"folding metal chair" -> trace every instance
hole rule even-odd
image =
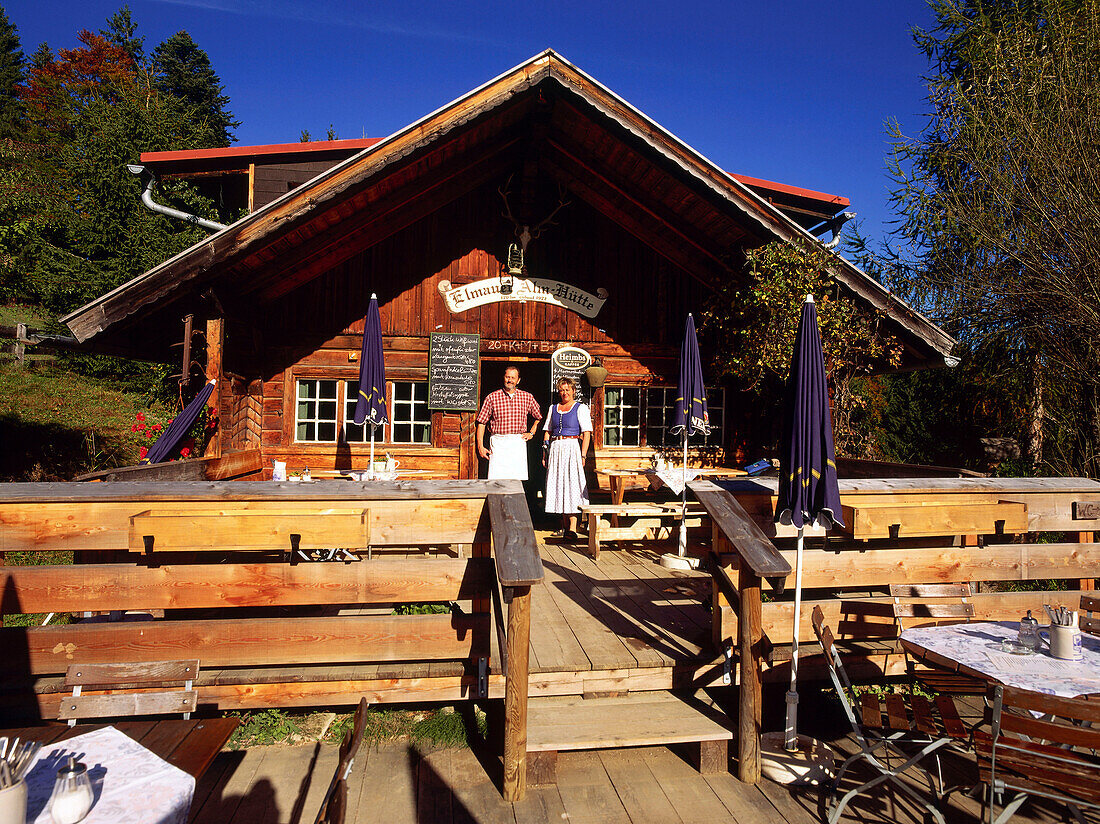
[[[990,786],[988,821],[992,824],[1004,824],[1031,795],[1064,802],[1078,824],[1086,824],[1080,806],[1100,810],[1100,759],[1095,754],[1100,748],[1100,702],[1058,697],[997,685],[990,688],[986,715],[992,731],[976,730],[974,739],[980,778]],[[995,799],[1002,798],[1007,790],[1016,793],[995,819]]]
[[[906,629],[906,622],[911,626],[934,624],[939,625],[968,622],[974,617],[974,604],[968,599],[974,594],[970,584],[963,582],[944,584],[891,584],[889,588],[893,603],[893,612],[899,635]],[[987,681],[937,667],[913,661],[907,654],[907,673],[913,679],[934,692],[985,696]]]
[[[1093,635],[1100,635],[1100,599],[1089,595],[1082,595],[1080,603],[1080,619],[1079,623],[1081,631],[1089,633]]]
[[[952,744],[965,742],[969,735],[951,698],[941,694],[933,703],[922,697],[890,694],[885,697],[885,719],[881,699],[871,694],[860,694],[860,712],[858,717],[851,700],[852,684],[845,670],[831,629],[824,624],[824,614],[819,606],[815,606],[812,617],[813,627],[823,651],[834,686],[852,730],[859,751],[844,761],[829,789],[835,795],[846,772],[855,763],[861,761],[877,771],[875,777],[848,791],[828,814],[828,824],[835,824],[852,798],[886,782],[890,782],[927,810],[938,824],[944,824],[944,818],[938,807],[942,799],[943,784],[938,751]],[[923,795],[901,779],[902,775],[914,769],[928,782],[930,798]],[[935,761],[935,773],[928,769],[923,762],[930,757]],[[902,763],[896,768],[889,765],[890,756],[900,758]]]
[[[315,820],[315,824],[344,824],[347,811],[347,780],[354,765],[354,761],[363,739],[368,705],[365,698],[361,698],[353,717],[353,727],[345,733],[339,748],[339,761],[323,799]]]

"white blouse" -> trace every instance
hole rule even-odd
[[[593,432],[593,426],[589,407],[583,403],[578,401],[574,403],[578,407],[577,412],[577,418],[582,432]],[[551,423],[554,411],[558,409],[558,404],[552,404],[546,416],[543,431],[550,431]],[[564,415],[568,413],[560,413]]]

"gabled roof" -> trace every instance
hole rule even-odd
[[[596,207],[613,212],[620,225],[681,266],[690,275],[715,288],[733,273],[732,251],[778,239],[794,243],[819,243],[806,230],[754,191],[549,49],[365,149],[301,186],[62,319],[80,341],[108,341],[117,329],[218,279],[231,281],[241,296],[262,302],[280,297],[350,253],[343,243],[325,241],[335,225],[352,220],[382,222],[390,230],[413,222],[431,202],[425,191],[443,199],[487,182],[533,142],[545,147],[538,161]],[[856,298],[884,314],[916,362],[941,361],[955,341],[848,261],[836,256],[832,275]],[[315,248],[301,252],[311,239]]]
[[[292,163],[328,159],[334,164],[378,143],[382,138],[361,138],[258,145],[242,145],[220,148],[189,150],[145,152],[140,155],[140,163],[161,178],[193,178],[222,174],[247,173],[250,164]],[[833,217],[850,206],[849,198],[731,172],[732,177],[748,186],[764,199],[776,206],[798,224],[809,229]]]

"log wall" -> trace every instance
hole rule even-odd
[[[434,332],[480,333],[482,360],[548,363],[551,353],[561,345],[579,345],[604,362],[612,385],[675,385],[685,313],[701,311],[707,290],[697,280],[579,200],[567,205],[528,249],[528,276],[555,278],[593,293],[606,288],[610,299],[593,320],[556,306],[531,302],[496,303],[451,315],[438,290],[445,281],[458,285],[497,276],[513,227],[501,215],[503,203],[495,186],[487,186],[450,204],[351,258],[265,308],[258,335],[264,342],[259,381],[237,382],[221,396],[224,449],[259,443],[266,465],[276,459],[315,469],[363,467],[369,447],[361,444],[299,444],[294,441],[295,389],[297,379],[357,380],[365,309],[373,291],[379,298],[388,380],[426,381],[429,335]],[[387,444],[385,448],[403,467],[463,477],[477,477],[473,412],[433,412],[431,445]],[[229,336],[227,364],[249,362],[247,335]],[[551,397],[547,387],[527,385],[545,409]],[[602,393],[596,393],[591,408],[598,427],[602,416]],[[482,385],[481,396],[495,387]]]

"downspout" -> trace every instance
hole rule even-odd
[[[152,190],[156,180],[152,172],[142,165],[136,164],[127,164],[126,169],[137,176],[148,172],[148,181],[141,195],[141,201],[151,211],[214,231],[219,231],[227,227],[223,224],[218,223],[155,202],[152,198]]]
[[[822,241],[825,248],[830,250],[834,248],[838,245],[840,238],[840,230],[845,223],[858,215],[854,212],[842,212],[810,230],[811,234],[820,235],[829,230],[832,230],[833,236],[829,242]]]

